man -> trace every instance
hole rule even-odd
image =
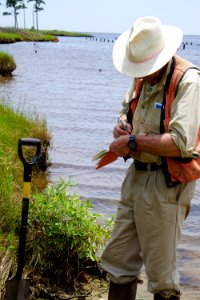
[[[133,158],[133,162],[129,168],[122,186],[120,200],[111,241],[105,249],[101,259],[101,265],[110,275],[109,300],[131,300],[136,299],[137,282],[142,267],[144,264],[148,279],[148,291],[154,294],[154,300],[167,299],[180,299],[179,277],[176,262],[176,250],[180,238],[182,225],[189,212],[192,198],[195,187],[195,179],[200,178],[200,146],[199,140],[200,110],[200,74],[199,70],[175,54],[182,41],[182,32],[178,27],[162,25],[159,19],[152,17],[144,17],[137,20],[131,30],[124,32],[116,41],[113,51],[113,59],[115,67],[123,74],[135,78],[125,98],[120,116],[121,120],[125,124],[122,128],[120,121],[113,130],[114,140],[110,145],[110,151],[126,159],[129,157]]]

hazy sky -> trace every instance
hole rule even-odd
[[[193,34],[200,35],[200,0],[164,0],[138,0],[140,1],[132,0],[43,0],[47,3],[44,6],[44,11],[39,13],[39,29],[61,29],[69,31],[90,32],[105,32],[120,33],[130,28],[136,18],[141,17],[141,16],[150,15],[159,17],[164,24],[169,25],[175,25],[181,28],[185,34]],[[9,16],[1,16],[6,7],[0,6],[0,26],[13,26],[13,17]],[[33,2],[31,2],[25,14],[26,26],[28,28],[32,27],[33,23]],[[22,11],[18,17],[18,22],[20,27],[24,27],[23,14]],[[4,0],[0,0],[3,5],[6,1]]]

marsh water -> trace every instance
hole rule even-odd
[[[112,62],[112,48],[117,34],[93,34],[96,38],[73,38],[63,37],[56,43],[42,43],[24,42],[4,45],[0,45],[0,49],[13,55],[17,65],[13,78],[5,80],[0,82],[0,97],[10,103],[15,107],[22,109],[28,114],[38,113],[46,118],[47,125],[52,134],[52,147],[50,155],[52,165],[44,175],[51,182],[57,182],[62,178],[67,179],[70,175],[78,184],[76,191],[81,197],[91,199],[95,210],[106,215],[115,213],[120,194],[120,186],[129,163],[125,163],[121,158],[104,168],[95,171],[95,164],[91,159],[94,154],[101,150],[106,149],[112,138],[112,129],[116,122],[119,109],[125,93],[130,83],[130,79],[118,73],[115,69]],[[179,266],[181,273],[181,283],[200,288],[200,181],[198,181],[196,191],[193,199],[191,213],[184,225],[183,236],[178,252],[179,258]],[[178,53],[200,66],[200,36],[184,36],[185,49],[181,46]]]

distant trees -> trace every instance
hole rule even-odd
[[[23,17],[24,21],[24,30],[26,27],[26,20],[25,13],[25,9],[27,9],[27,8],[24,2],[22,2],[20,9],[24,10],[23,11],[23,13],[24,19]]]
[[[37,31],[39,29],[38,22],[38,13],[45,9],[42,7],[45,3],[45,1],[41,0],[5,0],[5,4],[6,8],[10,8],[13,10],[12,12],[8,11],[3,12],[3,16],[13,15],[14,17],[14,27],[17,28],[18,28],[18,21],[17,17],[19,13],[20,10],[23,10],[24,14],[24,29],[26,25],[25,16],[25,9],[27,9],[25,2],[34,2],[33,5],[33,29],[35,29],[34,20],[34,13],[36,17],[36,27]],[[1,6],[2,2],[2,0],[0,3]]]
[[[18,10],[22,8],[22,6],[23,0],[6,0],[6,7],[9,8],[13,8],[14,22],[15,29],[16,28],[18,28],[18,19],[17,21]],[[4,16],[9,15],[11,15],[11,13],[9,12],[4,12],[3,14]]]
[[[40,6],[45,4],[46,3],[42,0],[26,0],[29,2],[34,2],[34,11],[36,14],[36,27],[37,31],[39,29],[38,22],[38,12],[44,10],[44,8]]]

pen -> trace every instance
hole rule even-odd
[[[120,117],[119,115],[118,117],[118,121],[123,129],[126,131],[128,131],[128,129],[126,125]]]

